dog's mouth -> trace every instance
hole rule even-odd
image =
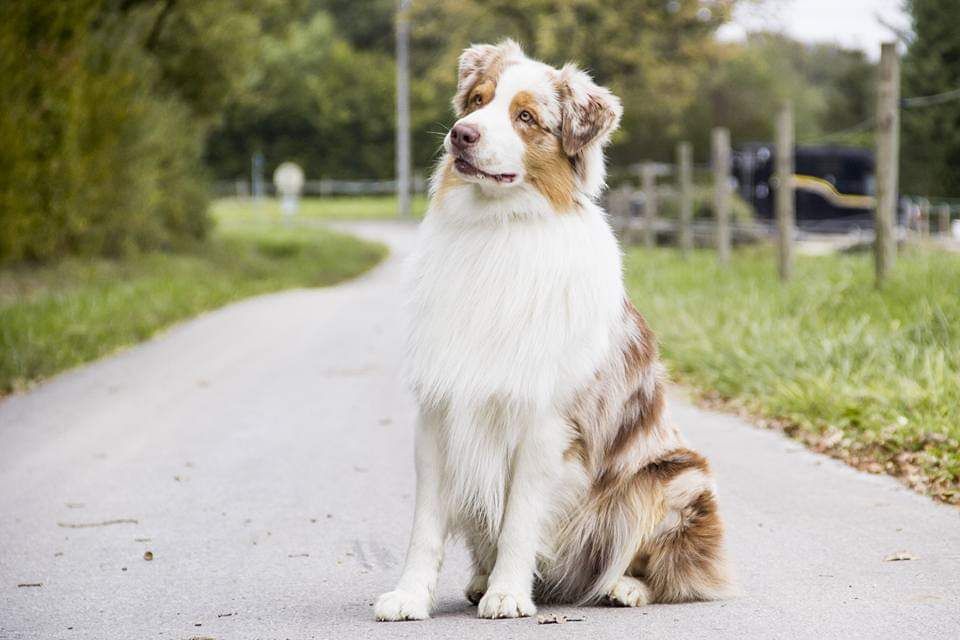
[[[484,179],[489,179],[497,182],[507,184],[512,183],[517,179],[517,174],[513,173],[507,173],[493,174],[485,172],[481,170],[461,156],[455,158],[454,165],[457,171],[464,176],[477,177]]]

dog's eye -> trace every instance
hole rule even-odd
[[[531,113],[527,110],[523,110],[518,114],[518,118],[523,122],[529,123],[533,121],[533,117]]]
[[[480,94],[476,94],[473,99],[473,103],[476,105],[481,105],[483,102],[483,96]]]

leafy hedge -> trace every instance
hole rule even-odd
[[[0,6],[0,141],[0,262],[47,261],[66,254],[117,256],[140,250],[175,247],[203,238],[209,228],[206,187],[201,166],[201,126],[187,104],[171,93],[160,90],[158,61],[143,47],[141,23],[146,24],[146,15],[119,15],[107,10],[110,3],[99,0],[62,0],[44,3],[10,0]]]

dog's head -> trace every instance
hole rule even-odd
[[[569,63],[559,70],[526,57],[517,43],[508,39],[499,45],[475,45],[465,50],[459,58],[458,87],[453,102],[458,119],[444,140],[445,150],[453,160],[452,173],[456,179],[479,184],[491,196],[525,186],[536,189],[557,208],[569,208],[578,192],[594,198],[603,186],[605,170],[602,150],[619,123],[622,112],[620,100],[608,90],[595,84],[588,74]]]

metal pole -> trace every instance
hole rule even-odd
[[[778,269],[781,280],[789,280],[793,270],[793,238],[795,231],[794,166],[794,117],[792,104],[788,102],[783,105],[777,117],[776,162],[777,189],[776,198],[776,211],[778,231]]]
[[[677,149],[679,208],[679,245],[684,256],[688,255],[693,247],[693,242],[691,225],[693,214],[692,175],[692,145],[688,142],[680,142]]]
[[[716,246],[718,262],[722,265],[728,264],[730,260],[731,247],[731,240],[729,223],[730,207],[730,172],[731,154],[729,129],[719,127],[712,130],[712,147],[714,182],[714,213],[716,220]]]
[[[409,10],[413,0],[398,0],[398,8],[396,22],[396,85],[397,97],[396,166],[398,215],[407,218],[410,214],[411,149],[410,134],[409,73]]]
[[[644,246],[648,248],[654,247],[656,243],[655,232],[655,223],[658,213],[658,206],[656,190],[656,167],[654,163],[650,162],[645,162],[642,166],[642,187],[644,194],[644,214],[643,237]]]
[[[880,73],[878,95],[876,145],[876,170],[875,251],[875,266],[877,287],[881,285],[893,267],[896,254],[896,241],[894,229],[898,195],[898,180],[900,120],[899,106],[900,96],[900,63],[895,42],[881,44]]]

